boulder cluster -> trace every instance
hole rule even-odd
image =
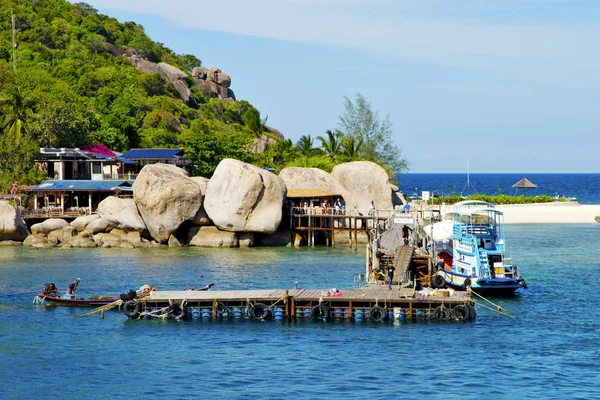
[[[111,247],[132,248],[162,246],[245,247],[260,245],[293,245],[293,233],[280,228],[288,189],[322,189],[342,196],[347,208],[367,209],[372,200],[378,208],[391,209],[395,187],[391,185],[384,170],[376,164],[368,162],[355,162],[338,165],[330,174],[315,168],[286,168],[276,175],[268,171],[237,160],[225,159],[217,167],[212,178],[191,177],[182,169],[171,165],[155,164],[144,166],[133,186],[133,198],[108,197],[99,204],[97,214],[81,216],[69,223],[63,219],[52,218],[30,226],[31,234],[19,213],[8,201],[0,201],[0,243],[21,243],[34,247]]]
[[[147,74],[160,74],[167,81],[173,84],[183,102],[190,107],[197,108],[198,104],[185,82],[188,78],[187,74],[179,68],[163,62],[157,63],[150,61],[142,55],[138,54],[127,54],[126,57],[133,66],[139,70]],[[233,103],[236,99],[233,91],[229,88],[231,84],[231,77],[217,68],[195,67],[192,71],[192,79],[195,86],[201,91],[209,97],[218,98],[226,102]]]

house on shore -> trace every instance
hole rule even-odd
[[[33,201],[30,208],[22,210],[23,218],[74,217],[94,213],[99,203],[109,196],[132,197],[132,185],[143,165],[158,163],[172,164],[183,168],[187,165],[183,155],[183,149],[133,149],[123,154],[115,153],[101,144],[84,149],[77,148],[69,149],[41,148],[35,162],[40,169],[46,172],[48,179],[37,185],[25,189],[32,194]]]

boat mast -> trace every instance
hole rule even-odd
[[[470,180],[469,164],[469,160],[467,160],[467,181],[461,192],[461,197],[466,188],[468,193],[469,189],[471,189],[476,193],[477,193],[476,189],[471,185]]]

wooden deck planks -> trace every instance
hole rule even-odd
[[[390,290],[384,285],[376,285],[353,290],[343,290],[341,296],[328,296],[323,294],[324,290],[314,289],[287,289],[287,295],[293,297],[295,301],[305,301],[346,302],[350,301],[373,302],[408,302],[461,303],[466,301],[468,297],[466,292],[457,292],[451,297],[421,297],[411,288],[406,288]],[[254,301],[256,300],[270,302],[274,302],[286,296],[286,289],[263,289],[259,290],[206,291],[156,291],[142,300],[149,301],[166,302],[170,300],[175,301],[205,301],[210,300],[240,302],[248,300]]]

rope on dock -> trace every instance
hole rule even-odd
[[[494,312],[513,318],[515,318],[515,317],[512,313],[500,306],[494,303],[488,299],[479,294],[475,292],[469,288],[469,293],[474,294],[484,301],[492,305],[493,307],[487,305],[483,303],[477,302],[475,303],[479,306]]]
[[[96,308],[90,311],[75,315],[72,317],[80,317],[90,315],[96,313],[101,313],[105,311],[109,310],[115,307],[120,307],[123,303],[123,301],[119,299],[113,302]]]
[[[144,311],[140,312],[138,318],[136,319],[142,319],[147,316],[156,317],[154,318],[164,319],[168,317],[168,313],[167,312],[170,306],[169,304],[169,306],[158,309],[155,311]]]

